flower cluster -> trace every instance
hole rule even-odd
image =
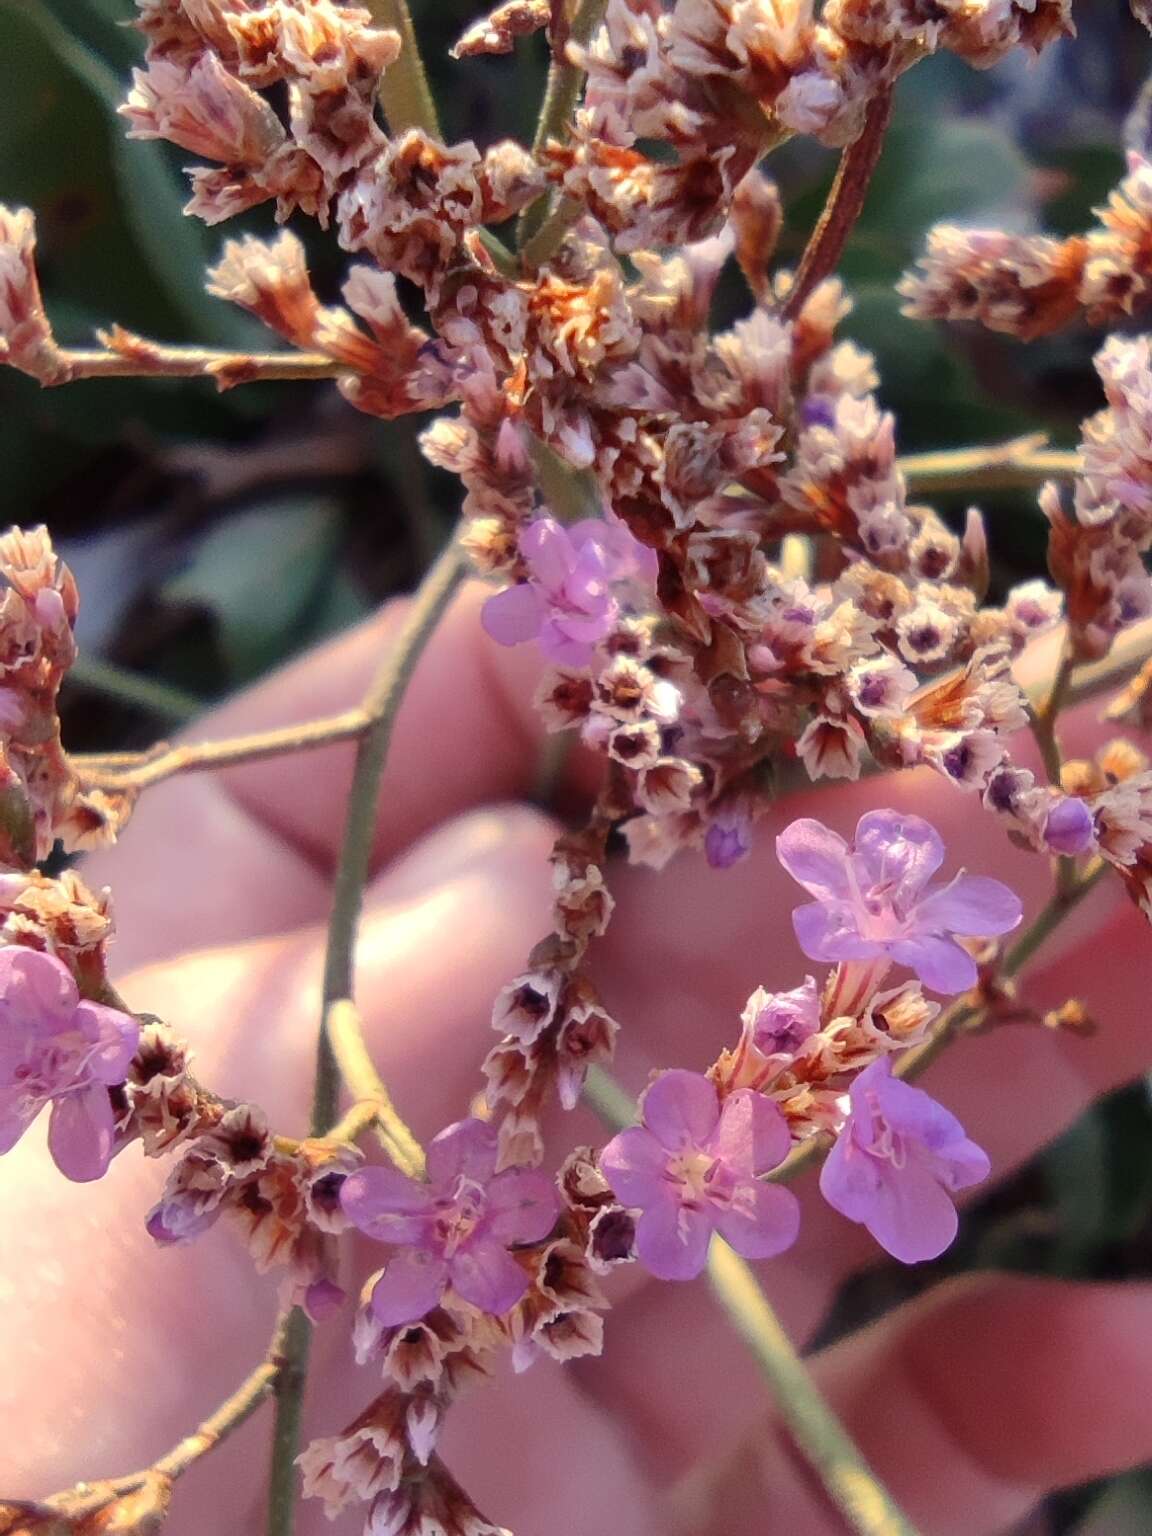
[[[1100,224],[1086,234],[1058,240],[1046,236],[940,226],[931,231],[919,270],[906,275],[899,288],[906,301],[905,313],[920,319],[971,321],[1026,340],[1058,331],[1076,319],[1103,327],[1122,324],[1148,306],[1152,292],[1148,275],[1152,244],[1152,165],[1140,152],[1129,153],[1128,173],[1098,213]]]
[[[83,1182],[103,1176],[114,1152],[117,1116],[110,1090],[123,1084],[139,1039],[139,1026],[131,1014],[82,998],[72,974],[59,959],[24,946],[6,945],[0,948],[0,1153],[9,1151],[44,1107],[50,1103],[49,1151],[60,1170],[70,1179]]]
[[[227,389],[260,377],[327,377],[357,410],[385,420],[432,411],[419,445],[465,489],[459,544],[489,584],[476,643],[536,647],[544,666],[534,702],[548,731],[571,731],[603,767],[587,821],[555,841],[550,927],[495,1002],[482,1097],[422,1151],[378,1091],[324,1136],[279,1136],[257,1105],[223,1099],[193,1075],[189,1050],[161,1021],[128,1013],[108,983],[109,899],[36,864],[111,839],[132,808],[135,780],[65,755],[56,702],[75,652],[76,588],[42,529],[0,536],[0,1152],[50,1105],[50,1152],[69,1179],[97,1179],[129,1144],[172,1163],[146,1230],[167,1249],[225,1222],[244,1239],[258,1270],[279,1269],[282,1301],[319,1321],[342,1309],[341,1239],[354,1230],[383,1248],[351,1324],[358,1361],[379,1373],[379,1391],[342,1432],[315,1441],[300,1458],[305,1488],[332,1514],[365,1505],[370,1536],[499,1536],[439,1459],[450,1405],[507,1353],[515,1370],[600,1353],[614,1269],[636,1261],[661,1280],[693,1279],[721,1240],[751,1261],[779,1256],[796,1241],[803,1207],[783,1181],[821,1154],[824,1199],[905,1263],[939,1256],[958,1230],[954,1196],[988,1176],[989,1161],[952,1115],[909,1080],[958,1019],[1033,1019],[1009,977],[1036,932],[1001,954],[1023,911],[1011,889],[980,873],[940,880],[944,842],[922,817],[879,808],[861,816],[851,840],[810,817],[782,829],[775,852],[809,898],[791,914],[795,938],[818,974],[749,995],[735,1039],[703,1073],[674,1066],[653,1075],[633,1125],[548,1167],[545,1125],[612,1056],[619,1027],[593,980],[590,952],[613,918],[608,869],[617,850],[655,869],[689,848],[723,871],[748,856],[781,772],[855,780],[869,768],[925,768],[996,817],[1016,844],[1059,859],[1061,909],[1110,867],[1152,921],[1152,767],[1125,739],[1065,763],[1053,726],[1071,673],[1152,612],[1152,339],[1113,336],[1095,359],[1106,403],[1085,425],[1071,498],[1045,486],[1050,576],[988,597],[992,577],[980,510],[955,527],[917,498],[872,357],[840,333],[853,305],[834,272],[837,241],[876,162],[898,76],[937,49],[982,68],[1071,32],[1070,0],[612,0],[597,8],[511,0],[475,21],[453,49],[457,59],[502,52],[545,29],[555,62],[587,80],[570,122],[545,124],[535,146],[441,142],[432,113],[391,111],[393,71],[419,96],[413,37],[376,24],[380,9],[319,0],[137,0],[147,56],[123,109],[132,137],[164,139],[199,157],[188,212],[214,224],[257,207],[314,218],[357,258],[333,303],[322,303],[297,235],[228,240],[208,290],[258,319],[287,349],[263,356],[168,348],[111,326],[93,354],[60,346],[41,302],[32,214],[0,208],[0,359],[51,386],[94,372],[201,373]],[[1037,337],[1076,319],[1118,324],[1147,305],[1152,169],[1137,155],[1094,231],[1068,240],[941,228],[902,289],[910,313]],[[759,161],[793,134],[844,149],[829,208],[795,273],[776,264],[783,203]],[[1026,646],[1065,618],[1068,643],[1050,700],[1031,706],[1012,672]],[[1152,719],[1149,665],[1111,703],[1110,718],[1142,730]],[[730,260],[748,280],[747,312],[720,331],[711,304]],[[356,1145],[368,1111],[399,1165],[368,1164]],[[1032,727],[1045,775],[1014,761],[1011,737]],[[1087,1013],[1072,999],[1042,1022],[1083,1030]],[[521,214],[515,255],[491,231]]]
[[[988,877],[960,874],[946,884],[928,885],[943,860],[944,848],[934,829],[919,817],[878,810],[861,818],[852,846],[817,821],[794,822],[777,840],[781,862],[817,900],[792,914],[800,945],[812,959],[838,962],[821,991],[812,976],[792,992],[752,994],[737,1049],[725,1052],[706,1076],[674,1069],[657,1077],[642,1099],[643,1126],[621,1132],[601,1153],[599,1165],[621,1205],[640,1211],[634,1240],[638,1259],[660,1279],[689,1279],[702,1270],[713,1231],[749,1258],[769,1258],[792,1245],[800,1211],[790,1192],[764,1180],[800,1142],[821,1131],[837,1137],[820,1179],[823,1196],[843,1215],[866,1226],[887,1251],[908,1263],[935,1257],[952,1242],[958,1223],[950,1195],[987,1177],[989,1162],[946,1109],[893,1075],[893,1062],[922,1039],[936,1012],[916,982],[881,991],[893,963],[912,969],[931,989],[955,995],[977,984],[978,968],[963,939],[1000,936],[1020,923],[1021,905],[1010,889]]]

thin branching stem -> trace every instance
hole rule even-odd
[[[89,379],[136,377],[163,378],[207,378],[223,390],[239,384],[270,381],[333,379],[355,371],[323,354],[304,352],[241,353],[191,346],[171,346],[142,340],[138,347],[123,352],[112,349],[59,349],[53,355],[53,367],[31,375],[47,388]]]
[[[763,1371],[785,1425],[851,1529],[861,1536],[915,1536],[915,1529],[873,1472],[819,1391],[767,1299],[752,1268],[721,1239],[714,1237],[709,1249],[707,1270],[710,1287]]]
[[[69,759],[86,787],[116,790],[143,790],[180,774],[202,772],[259,761],[278,756],[315,749],[362,736],[372,723],[371,717],[362,707],[320,719],[225,740],[171,744],[160,742],[148,753],[118,755],[114,757],[77,755]]]
[[[862,210],[869,186],[881,153],[892,111],[892,86],[885,86],[877,93],[868,107],[861,133],[844,151],[822,215],[808,243],[783,308],[785,318],[794,317],[817,286],[836,270],[849,236]]]
[[[348,1133],[374,1124],[382,1145],[393,1164],[410,1178],[421,1179],[425,1172],[425,1157],[420,1143],[397,1111],[387,1087],[376,1068],[364,1038],[361,1016],[354,1002],[346,998],[333,1001],[326,1014],[326,1030],[342,1081],[357,1098],[357,1103],[332,1134],[340,1139],[355,1139]]]
[[[322,1016],[314,1086],[311,1134],[322,1137],[336,1125],[340,1074],[328,1026],[335,1004],[352,1003],[356,941],[370,865],[379,791],[398,712],[418,662],[441,617],[467,572],[459,547],[452,541],[433,564],[421,585],[399,639],[361,706],[372,723],[361,735],[346,810],[345,827],[334,881],[322,990]],[[290,1536],[294,1526],[297,1486],[295,1465],[312,1327],[298,1308],[291,1315],[284,1355],[285,1364],[277,1384],[267,1536]]]
[[[441,140],[441,131],[437,109],[429,84],[407,0],[366,0],[367,7],[377,25],[394,29],[402,38],[399,58],[383,74],[379,89],[380,100],[390,128],[396,136],[409,128],[419,128],[432,139]]]
[[[273,1393],[283,1365],[287,1318],[281,1315],[264,1358],[216,1410],[146,1469],[109,1480],[89,1481],[46,1500],[45,1507],[78,1522],[82,1517],[104,1510],[126,1496],[147,1490],[159,1512],[165,1511],[172,1484],[239,1429]]]
[[[585,73],[567,58],[568,40],[585,46],[601,23],[608,0],[582,0],[565,38],[557,42],[549,69],[542,106],[532,149],[538,158],[550,140],[564,140],[568,134]],[[581,204],[561,194],[550,208],[548,196],[542,196],[523,211],[517,225],[516,242],[525,270],[535,270],[554,254],[567,230],[579,215]]]
[[[965,448],[901,456],[896,462],[910,489],[918,494],[1033,488],[1051,479],[1072,478],[1082,468],[1080,455],[1074,451],[1048,448],[1046,434],[1029,434],[995,445]]]

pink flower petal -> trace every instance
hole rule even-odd
[[[643,1094],[640,1107],[645,1125],[665,1148],[674,1152],[687,1144],[701,1145],[711,1136],[719,1121],[720,1107],[714,1085],[701,1074],[680,1069],[660,1073]]]
[[[794,909],[792,915],[793,929],[801,949],[808,958],[830,962],[855,959],[861,960],[875,958],[883,952],[883,946],[875,941],[862,938],[857,930],[852,912],[843,903],[812,902]]]
[[[536,588],[528,583],[511,586],[489,598],[481,609],[481,623],[487,634],[498,643],[505,646],[512,646],[530,641],[536,638],[547,612],[545,603]]]
[[[18,1141],[34,1120],[45,1102],[41,1099],[30,1097],[22,1088],[0,1086],[0,1155],[9,1151]]]
[[[66,966],[54,957],[22,946],[0,946],[0,1020],[45,1034],[68,1027],[79,999],[78,987]]]
[[[494,1125],[474,1117],[469,1117],[445,1128],[430,1143],[427,1150],[427,1169],[430,1180],[435,1186],[446,1185],[460,1176],[484,1185],[495,1173],[498,1157],[498,1133]]]
[[[341,1207],[345,1215],[360,1231],[379,1241],[399,1243],[420,1241],[427,1232],[433,1218],[430,1189],[389,1167],[375,1166],[357,1170],[345,1179],[340,1190]]]
[[[491,1218],[486,1229],[493,1238],[504,1244],[529,1243],[542,1240],[549,1234],[560,1212],[561,1205],[555,1184],[543,1173],[535,1169],[511,1168],[494,1177],[488,1189],[488,1208]]]
[[[571,638],[565,625],[549,617],[542,623],[538,637],[540,650],[543,656],[560,666],[581,670],[589,666],[593,656],[593,646],[587,642]]]
[[[949,938],[928,934],[886,945],[893,959],[913,970],[925,986],[934,991],[947,995],[962,993],[974,986],[978,978],[977,966],[970,954],[954,941]]]
[[[848,848],[843,838],[814,819],[803,818],[791,823],[776,839],[777,858],[790,875],[819,900],[849,900],[851,893],[848,875]]]
[[[786,1119],[776,1105],[752,1090],[742,1089],[731,1094],[724,1102],[718,1127],[707,1143],[707,1150],[722,1160],[733,1172],[751,1177],[765,1173],[779,1164],[790,1152],[792,1139]]]
[[[712,1228],[711,1219],[701,1211],[681,1206],[674,1196],[646,1208],[637,1226],[636,1247],[639,1259],[656,1278],[667,1280],[690,1280],[700,1274],[705,1265]]]
[[[103,1176],[111,1159],[114,1141],[114,1117],[106,1088],[100,1084],[57,1098],[53,1104],[49,1126],[49,1150],[57,1166],[66,1177],[76,1182],[90,1182]]]
[[[384,1327],[394,1327],[417,1321],[438,1305],[448,1279],[448,1265],[442,1258],[418,1249],[405,1249],[393,1257],[373,1288],[370,1304],[374,1316]]]
[[[958,1231],[958,1216],[949,1195],[922,1165],[911,1162],[897,1173],[882,1179],[864,1224],[879,1244],[894,1257],[906,1264],[935,1259],[950,1246]]]
[[[740,1197],[734,1207],[715,1216],[716,1231],[739,1253],[748,1259],[764,1259],[777,1256],[792,1246],[799,1232],[800,1206],[792,1192],[777,1185],[750,1183],[740,1193]]]
[[[123,1082],[132,1058],[139,1045],[139,1025],[135,1018],[125,1012],[84,1000],[79,1003],[74,1016],[74,1024],[85,1038],[98,1043],[96,1049],[87,1057],[87,1067],[92,1077],[108,1086]]]
[[[577,551],[569,532],[553,518],[545,517],[537,519],[522,530],[519,539],[519,549],[528,567],[532,579],[540,585],[549,596],[558,592],[576,562]]]
[[[664,1178],[668,1161],[668,1150],[644,1127],[631,1127],[621,1132],[608,1143],[599,1157],[600,1167],[621,1203],[641,1207],[660,1197],[665,1187]]]
[[[865,872],[868,884],[890,890],[896,908],[907,911],[944,860],[945,850],[943,842],[936,830],[921,817],[885,809],[867,813],[858,821],[854,845],[857,861]]]
[[[528,1276],[501,1244],[493,1241],[476,1241],[457,1251],[449,1263],[450,1280],[453,1288],[461,1298],[482,1311],[499,1316],[505,1313],[520,1300],[528,1286]]]
[[[916,925],[942,932],[973,936],[998,936],[1011,931],[1019,925],[1024,911],[1020,899],[1008,886],[993,878],[962,874],[947,884],[928,893],[915,910]]]

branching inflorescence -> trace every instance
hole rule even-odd
[[[320,304],[297,236],[227,241],[207,287],[257,318],[286,346],[254,355],[169,347],[110,326],[90,352],[59,346],[38,291],[32,213],[0,209],[0,358],[49,387],[100,375],[209,376],[223,389],[259,379],[331,378],[348,403],[376,418],[442,410],[420,438],[426,458],[464,483],[462,527],[423,590],[406,641],[361,710],[293,730],[118,761],[69,758],[60,742],[56,694],[75,653],[76,587],[42,529],[0,538],[0,859],[0,1149],[51,1104],[51,1152],[67,1178],[94,1179],[132,1142],[171,1167],[147,1230],[166,1245],[229,1221],[261,1268],[282,1270],[286,1318],[267,1360],[206,1428],[147,1471],[49,1501],[72,1530],[109,1507],[161,1514],[177,1476],[276,1389],[280,1406],[271,1531],[290,1529],[304,1322],[341,1317],[340,1237],[354,1227],[384,1246],[353,1323],[358,1356],[384,1383],[356,1420],[298,1457],[305,1491],[334,1511],[363,1504],[371,1536],[496,1536],[436,1454],[444,1414],[506,1349],[518,1368],[600,1352],[610,1271],[634,1260],[667,1281],[695,1277],[719,1251],[768,1260],[796,1240],[801,1207],[782,1181],[823,1157],[822,1194],[902,1261],[934,1258],[956,1234],[953,1194],[984,1179],[989,1161],[947,1110],[908,1082],[954,1034],[1010,1020],[1083,1027],[1076,1001],[1039,1019],[1009,980],[1084,893],[1111,868],[1152,920],[1152,769],[1133,743],[1113,740],[1092,761],[1063,761],[1055,727],[1079,676],[1125,684],[1108,717],[1146,730],[1152,718],[1152,663],[1109,667],[1118,638],[1152,616],[1152,340],[1127,334],[1106,339],[1096,360],[1105,398],[1076,455],[1047,455],[1037,441],[904,464],[871,356],[836,335],[852,304],[834,273],[881,152],[896,79],[926,54],[947,49],[979,68],[1072,31],[1071,0],[826,0],[657,0],[502,5],[466,31],[457,58],[500,52],[547,28],[555,59],[537,146],[441,142],[404,4],[344,6],[323,0],[138,0],[146,57],[122,109],[132,138],[163,138],[197,156],[188,213],[213,225],[254,207],[311,216],[355,256],[338,305]],[[572,733],[604,763],[589,819],[555,843],[553,923],[496,1001],[481,1107],[420,1148],[366,1053],[351,992],[351,959],[376,791],[403,685],[466,563],[494,584],[475,643],[537,646],[546,665],[536,702],[548,730]],[[307,747],[355,736],[360,752],[330,943],[315,1121],[304,1140],[275,1133],[257,1105],[224,1101],[190,1074],[187,1048],[164,1024],[118,999],[107,978],[108,898],[36,863],[113,840],[140,792],[167,774]],[[693,847],[721,870],[748,856],[783,762],[817,780],[925,766],[1054,867],[1052,901],[1005,955],[999,944],[1023,919],[1015,894],[981,873],[938,880],[946,849],[924,819],[879,808],[862,816],[851,843],[814,819],[796,821],[777,838],[778,858],[810,897],[793,914],[795,935],[819,973],[756,988],[720,1058],[659,1072],[612,1141],[550,1162],[543,1126],[554,1106],[611,1099],[606,1068],[619,1027],[588,973],[587,953],[611,921],[610,851],[619,832],[632,861],[658,868]],[[915,317],[978,322],[1026,339],[1079,320],[1110,327],[1148,308],[1152,170],[1137,157],[1094,231],[1070,240],[938,228],[902,290]],[[1052,585],[1032,580],[991,604],[984,523],[974,507],[958,535],[909,486],[988,483],[1002,469],[1043,485]],[[761,161],[794,134],[842,149],[841,171],[796,274],[773,266],[782,208]],[[1060,672],[1038,705],[1015,682],[1013,660],[1064,618]],[[745,318],[714,334],[708,311],[722,267],[734,257],[753,295]],[[1014,762],[1011,737],[1033,730],[1047,777]],[[374,1126],[390,1164],[367,1166],[357,1142]],[[843,1437],[807,1386],[806,1452],[814,1422]],[[520,216],[517,252],[490,231]],[[338,1071],[356,1102],[336,1123]]]

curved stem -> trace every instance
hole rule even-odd
[[[998,445],[968,448],[901,456],[896,462],[910,489],[918,494],[1036,487],[1049,479],[1073,477],[1081,467],[1080,455],[1076,451],[1047,449],[1045,434],[1029,434]]]
[[[429,639],[466,573],[465,562],[454,541],[445,548],[424,579],[396,645],[364,701],[363,708],[372,723],[361,737],[348,801],[343,839],[334,883],[323,979],[322,1005],[325,1020],[333,1003],[353,996],[355,943],[364,888],[369,872],[379,786],[386,762],[395,722],[408,683]],[[334,1123],[339,1077],[326,1029],[321,1028],[311,1133],[322,1136]]]
[[[368,10],[378,25],[394,29],[401,36],[401,49],[398,59],[383,73],[378,93],[390,128],[396,134],[410,128],[418,128],[434,139],[441,140],[441,130],[436,106],[428,81],[407,0],[366,0]]]
[[[915,1536],[915,1529],[874,1474],[822,1396],[788,1338],[750,1266],[722,1240],[714,1237],[710,1246],[707,1273],[713,1291],[764,1372],[783,1422],[852,1530],[863,1536]]]
[[[345,1119],[357,1126],[374,1123],[385,1151],[398,1169],[412,1179],[422,1179],[426,1170],[423,1148],[396,1109],[386,1086],[376,1069],[364,1039],[359,1010],[350,999],[344,998],[331,1003],[326,1018],[327,1035],[343,1081],[359,1102]]]
[[[281,1367],[275,1379],[276,1408],[270,1473],[266,1532],[268,1536],[290,1536],[294,1529],[297,1498],[296,1458],[298,1454],[304,1392],[310,1356],[312,1326],[302,1309],[294,1308],[288,1318],[285,1326]]]
[[[193,742],[176,744],[158,743],[150,752],[118,756],[74,756],[69,759],[86,787],[120,790],[148,788],[178,774],[205,771],[253,762],[288,753],[311,750],[363,735],[372,722],[370,715],[362,707],[322,719],[220,741]]]
[[[57,349],[52,372],[31,374],[45,387],[54,387],[86,379],[128,377],[208,378],[221,390],[250,382],[332,379],[354,372],[346,365],[323,354],[303,352],[240,353],[190,346],[170,346],[134,338],[139,344],[135,350],[118,351],[111,349]]]
[[[861,212],[871,180],[880,156],[892,111],[893,89],[889,84],[880,90],[869,105],[861,133],[844,151],[823,212],[806,248],[783,308],[784,318],[794,318],[816,286],[835,271],[849,236]]]
[[[538,157],[550,139],[566,139],[585,73],[566,58],[566,45],[569,38],[581,45],[587,45],[603,17],[608,0],[582,0],[566,38],[557,41],[555,53],[549,68],[544,97],[533,144],[533,151]],[[526,269],[531,270],[545,262],[555,251],[566,231],[579,215],[581,204],[561,195],[549,211],[549,197],[543,195],[523,211],[517,224],[516,243]]]
[[[319,1036],[310,1134],[322,1137],[336,1123],[340,1076],[327,1025],[336,1004],[352,1001],[355,945],[370,861],[379,789],[396,718],[410,678],[440,618],[467,572],[465,562],[453,539],[427,573],[397,643],[365,699],[362,708],[370,723],[360,740],[346,812],[344,832],[334,884],[322,989],[322,1018]],[[295,1466],[312,1327],[298,1308],[290,1316],[282,1372],[278,1380],[267,1530],[268,1536],[292,1536],[298,1487]]]

